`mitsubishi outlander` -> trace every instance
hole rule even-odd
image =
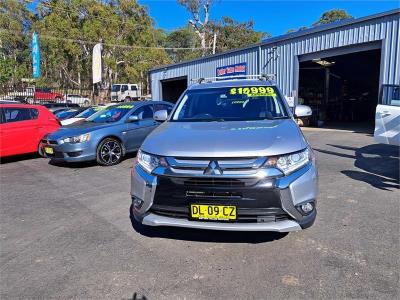
[[[312,225],[316,217],[316,203],[318,190],[317,169],[313,151],[293,118],[312,114],[309,107],[297,106],[293,115],[277,85],[266,76],[250,79],[234,79],[214,81],[203,79],[189,87],[183,94],[168,117],[167,111],[157,111],[154,117],[157,121],[165,121],[146,138],[137,155],[131,174],[131,211],[134,221],[149,226],[169,226],[217,230],[246,231],[267,231],[288,232],[304,229]]]

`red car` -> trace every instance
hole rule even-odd
[[[36,89],[34,93],[34,100],[49,101],[54,101],[59,102],[63,100],[64,96],[61,94],[57,92],[54,92],[49,89]]]
[[[16,104],[0,104],[0,157],[36,152],[38,151],[40,141],[46,134],[54,132],[60,128],[60,123],[56,118],[46,107],[38,105]]]

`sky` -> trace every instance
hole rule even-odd
[[[309,26],[317,20],[323,12],[335,8],[345,9],[351,15],[356,18],[365,16],[393,9],[400,7],[400,1],[384,0],[367,1],[361,0],[352,1],[340,0],[333,1],[327,0],[323,1],[311,0],[307,1],[301,0],[290,1],[284,0],[214,0],[214,3],[210,10],[210,15],[211,19],[217,20],[224,16],[228,16],[238,21],[247,21],[251,19],[255,22],[255,29],[258,31],[268,32],[273,36],[277,36],[285,33],[290,29],[297,29],[303,26]],[[154,20],[156,27],[169,31],[186,25],[188,21],[192,17],[183,7],[178,4],[176,0],[138,0],[139,3],[148,7],[149,13]]]

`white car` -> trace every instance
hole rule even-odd
[[[116,102],[121,102],[138,101],[141,96],[141,89],[140,89],[138,84],[114,84],[112,85],[111,94],[111,101]]]
[[[376,109],[374,137],[376,142],[381,143],[387,144],[396,145],[400,146],[400,85],[383,85],[381,91],[378,104]]]
[[[86,96],[84,96],[76,94],[66,94],[65,97],[66,103],[73,103],[78,104],[84,106],[89,106],[91,102],[89,98]]]

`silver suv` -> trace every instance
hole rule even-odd
[[[304,229],[312,225],[316,217],[317,171],[314,155],[312,150],[295,121],[294,117],[276,84],[261,76],[260,79],[227,80],[212,82],[203,81],[189,87],[183,94],[170,115],[165,111],[158,111],[154,118],[159,121],[167,120],[147,137],[138,153],[132,172],[131,183],[132,212],[135,222],[151,226],[170,226],[205,229],[243,231],[271,231],[286,232]],[[311,114],[311,109],[304,107],[296,107],[296,113],[298,117]]]

